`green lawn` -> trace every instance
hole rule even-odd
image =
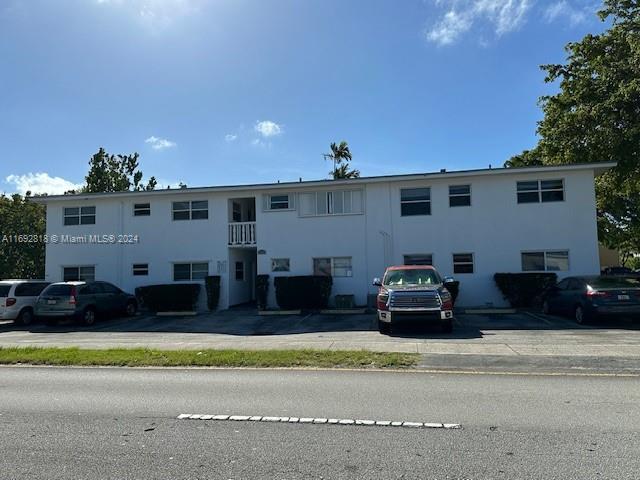
[[[17,348],[0,348],[0,364],[63,365],[94,366],[204,366],[227,367],[317,367],[340,368],[406,368],[415,366],[419,358],[418,354],[396,353],[383,353],[363,351],[293,350],[187,350],[172,351],[145,349],[101,349],[57,348],[21,347]]]

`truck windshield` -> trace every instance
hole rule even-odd
[[[408,269],[406,270],[394,270],[388,271],[385,275],[383,283],[385,285],[391,286],[398,285],[432,285],[441,283],[441,279],[436,271],[432,269]]]

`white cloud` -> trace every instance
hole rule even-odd
[[[561,0],[548,6],[544,12],[544,18],[549,23],[559,20],[564,19],[568,20],[571,26],[577,25],[583,23],[587,20],[587,11],[584,9],[580,9],[573,6],[565,0]]]
[[[152,148],[156,150],[161,150],[178,146],[175,142],[162,138],[151,136],[145,140],[145,144],[146,143],[150,144]]]
[[[229,134],[225,135],[225,141],[228,142],[234,142],[237,138],[238,136],[235,134]]]
[[[265,121],[258,121],[254,127],[254,130],[259,133],[266,138],[277,136],[283,133],[283,127],[272,121],[267,120]]]
[[[109,8],[116,9],[129,16],[135,18],[144,26],[153,32],[172,26],[176,20],[183,17],[192,16],[198,13],[203,0],[95,0],[97,4],[104,8]]]
[[[462,34],[466,33],[476,24],[482,21],[488,22],[497,37],[516,30],[524,23],[525,17],[531,5],[529,0],[435,0],[438,6],[445,5],[447,10],[425,34],[428,40],[439,45],[448,45],[456,42]]]
[[[62,194],[67,191],[81,188],[84,184],[77,184],[60,177],[51,177],[48,173],[42,172],[36,173],[28,173],[24,175],[17,175],[13,174],[6,177],[6,183],[13,185],[18,193],[24,195],[28,190],[33,194],[42,194],[44,193],[52,195],[57,194]]]

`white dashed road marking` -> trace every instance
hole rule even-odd
[[[177,418],[183,420],[201,420],[224,421],[251,421],[314,424],[349,425],[386,427],[385,426],[412,428],[426,428],[457,429],[461,428],[461,424],[451,423],[417,422],[403,421],[376,420],[358,419],[335,419],[321,418],[301,417],[254,416],[246,415],[212,415],[182,413]]]

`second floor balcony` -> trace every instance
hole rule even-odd
[[[228,224],[228,246],[256,246],[256,221],[250,222],[234,222]]]

